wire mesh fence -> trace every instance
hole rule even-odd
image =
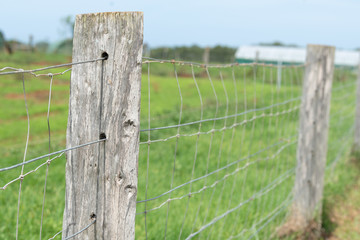
[[[333,88],[332,90],[331,107],[329,129],[329,136],[327,170],[332,170],[336,167],[337,162],[349,156],[353,140],[354,130],[354,124],[356,105],[356,85],[357,73],[354,68],[344,67],[337,67],[335,70]]]
[[[137,225],[139,229],[138,239],[157,237],[187,239],[195,238],[207,239],[250,238],[258,235],[264,237],[264,233],[259,231],[269,224],[278,225],[291,198],[294,170],[296,163],[295,157],[297,137],[298,116],[301,98],[302,77],[305,65],[279,67],[271,65],[240,64],[215,66],[203,66],[191,63],[155,61],[151,59],[144,62],[144,69],[147,73],[147,83],[143,82],[141,114],[142,126],[140,141],[139,180],[139,189],[137,205]],[[168,71],[164,76],[155,76],[159,65]]]
[[[218,65],[202,65],[196,63],[143,59],[140,149],[136,225],[136,239],[166,238],[171,239],[233,239],[270,238],[285,219],[288,206],[291,202],[296,162],[296,150],[303,77],[305,65],[238,64]],[[64,206],[65,173],[64,166],[65,162],[64,153],[81,148],[95,146],[104,139],[91,139],[77,146],[64,147],[67,115],[68,80],[71,69],[64,69],[75,64],[95,64],[105,59],[101,58],[92,60],[28,70],[5,67],[0,70],[0,82],[6,91],[2,107],[0,141],[5,144],[1,151],[4,160],[0,164],[0,214],[6,217],[6,224],[0,227],[0,239],[60,239]],[[349,152],[352,140],[355,105],[355,90],[356,76],[352,69],[336,69],[332,95],[327,169],[333,170],[338,162]],[[96,223],[96,219],[89,218],[89,223],[67,238],[78,236]],[[58,68],[58,72],[50,73],[42,71]],[[5,106],[11,104],[11,108]]]
[[[92,64],[105,59],[95,59],[93,60],[57,65],[31,70],[26,70],[10,67],[5,67],[0,70],[1,83],[6,85],[6,90],[14,91],[6,94],[3,100],[2,114],[1,141],[5,143],[1,151],[5,159],[0,164],[0,193],[1,206],[7,206],[0,209],[2,216],[7,216],[7,224],[3,225],[0,234],[0,238],[5,239],[33,239],[37,238],[48,239],[56,232],[61,229],[64,200],[65,181],[64,157],[66,152],[93,145],[106,140],[104,139],[92,139],[77,146],[65,147],[65,135],[67,116],[68,88],[70,68],[63,68],[79,64]],[[48,72],[42,73],[51,69],[59,69],[59,72],[52,73]],[[95,222],[93,218],[85,228],[89,227]],[[73,234],[75,236],[81,233],[81,231]],[[5,105],[11,103],[11,107]],[[63,75],[63,78],[56,78]],[[66,92],[64,97],[64,88]]]

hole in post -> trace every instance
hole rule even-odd
[[[100,133],[99,138],[100,140],[105,139],[106,139],[106,134],[104,133]]]
[[[107,52],[103,52],[101,55],[102,59],[103,57],[105,61],[106,60],[108,59],[108,53]]]

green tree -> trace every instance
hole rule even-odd
[[[190,46],[179,46],[170,48],[168,47],[160,47],[151,49],[151,54],[149,55],[153,58],[162,59],[172,59],[184,61],[189,61],[202,62],[205,49],[196,45]],[[218,45],[210,49],[210,62],[219,63],[226,63],[233,62],[236,49],[234,48],[223,46]]]
[[[227,47],[225,46],[218,45],[210,49],[210,62],[221,63],[229,63],[234,62],[234,58],[236,50],[236,48]]]

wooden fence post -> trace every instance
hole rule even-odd
[[[307,52],[305,72],[303,86],[303,91],[300,115],[300,121],[297,154],[297,162],[293,204],[291,210],[289,219],[281,230],[288,233],[302,231],[309,227],[319,229],[321,220],[323,186],[327,152],[329,116],[332,84],[334,67],[334,59],[335,49],[334,47],[315,45],[307,45]]]
[[[66,173],[66,199],[63,222],[63,239],[72,235],[96,220],[94,224],[73,239],[134,239],[135,231],[135,218],[137,187],[137,169],[139,146],[139,124],[141,75],[143,40],[143,14],[139,12],[114,12],[77,15],[75,24],[73,46],[73,62],[95,59],[108,56],[106,60],[76,65],[72,67],[67,135],[67,148],[106,137],[106,141],[72,151],[67,154]]]
[[[357,157],[359,157],[360,153],[360,64],[359,62],[357,77],[357,91],[356,96],[357,96],[355,121],[354,140],[353,148],[353,152],[356,153]]]

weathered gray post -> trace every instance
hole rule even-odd
[[[320,227],[322,204],[322,199],[328,140],[328,134],[330,103],[334,66],[335,47],[315,45],[307,45],[307,52],[305,72],[303,86],[303,91],[300,115],[300,121],[298,143],[296,176],[294,190],[294,199],[289,220],[283,227],[283,231],[304,231],[310,224],[316,228]]]
[[[67,134],[67,148],[106,137],[106,141],[69,152],[67,156],[66,171],[66,198],[63,222],[63,239],[76,233],[96,220],[94,224],[73,239],[134,239],[135,231],[135,218],[137,187],[137,172],[139,145],[139,127],[140,93],[143,40],[143,14],[139,12],[114,12],[77,15],[75,24],[73,46],[73,62],[95,59],[107,56],[107,60],[102,60],[92,63],[74,65],[72,69]]]
[[[353,152],[357,154],[358,156],[360,153],[360,64],[359,62],[357,77],[357,94],[356,92],[357,99],[356,106],[355,125],[355,131],[353,148]]]

